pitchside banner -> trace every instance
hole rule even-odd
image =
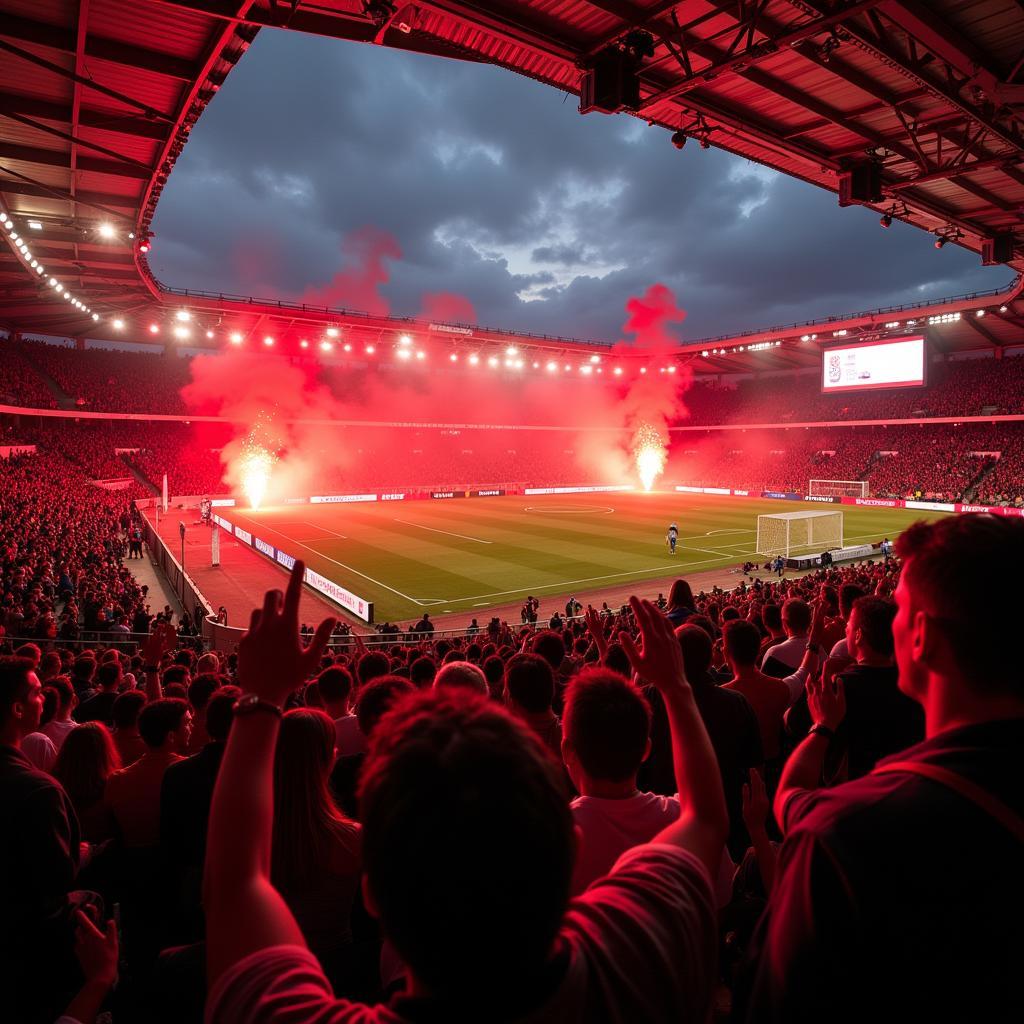
[[[598,493],[631,491],[635,489],[630,485],[608,485],[606,486],[585,486],[530,488],[525,488],[522,493],[529,495],[583,493]]]
[[[309,500],[311,504],[335,503],[374,502],[378,500],[376,494],[354,494],[352,495],[339,495],[311,496]]]
[[[828,503],[841,503],[840,496],[805,495],[803,500],[811,502]]]
[[[305,572],[305,582],[364,621],[368,623],[373,622],[373,604],[348,591],[332,581],[307,568]]]
[[[760,496],[766,498],[785,500],[802,500],[803,495],[793,492],[762,491]]]

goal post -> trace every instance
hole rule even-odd
[[[865,480],[833,480],[813,479],[809,481],[807,495],[812,496],[848,496],[865,498],[869,496],[869,482]]]
[[[788,558],[793,555],[814,553],[843,547],[843,512],[819,510],[758,515],[756,553],[766,556],[781,555]]]

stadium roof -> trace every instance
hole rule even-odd
[[[1018,0],[693,0],[289,0],[0,0],[0,209],[32,256],[10,243],[0,249],[0,324],[23,329],[81,336],[94,327],[93,316],[154,315],[169,302],[182,302],[153,279],[139,246],[144,243],[160,192],[198,117],[262,26],[270,26],[498,65],[572,93],[591,110],[625,110],[666,129],[666,143],[716,146],[831,190],[980,253],[988,245],[1015,270],[1024,272],[1024,11]],[[1002,341],[972,328],[974,347]],[[1010,298],[1006,322],[1012,326],[1019,310]],[[111,225],[113,237],[100,236],[101,224]]]

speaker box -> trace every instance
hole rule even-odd
[[[594,111],[606,113],[615,113],[625,109],[637,109],[640,103],[639,81],[636,59],[614,47],[599,53],[591,67],[582,74],[579,111],[584,114]]]
[[[839,206],[844,207],[859,204],[879,203],[883,200],[881,172],[881,166],[874,162],[865,162],[840,173],[839,184]]]
[[[982,264],[986,266],[998,265],[1008,263],[1013,259],[1014,237],[1011,231],[991,237],[982,239]]]

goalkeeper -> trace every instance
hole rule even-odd
[[[668,529],[666,540],[670,553],[675,555],[678,539],[678,526],[673,522]]]

